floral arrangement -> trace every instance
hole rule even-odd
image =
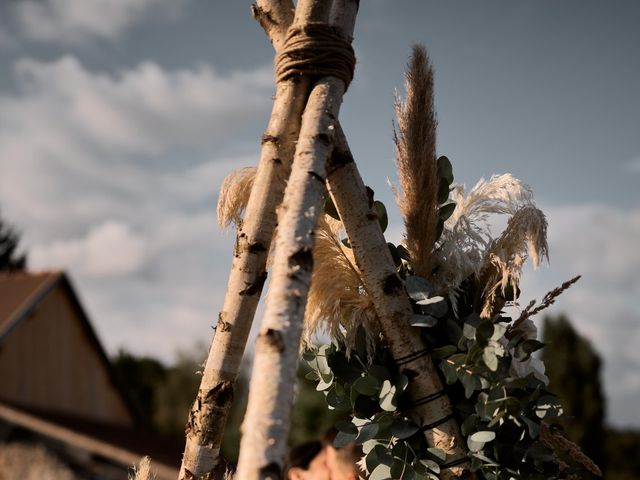
[[[598,467],[563,436],[554,421],[564,414],[557,398],[549,391],[543,363],[532,354],[544,346],[537,338],[537,329],[531,318],[554,302],[556,297],[578,280],[577,276],[548,293],[539,304],[532,302],[520,311],[518,306],[520,275],[525,261],[530,258],[536,267],[548,257],[547,224],[544,214],[535,205],[531,189],[509,174],[480,180],[467,194],[464,187],[454,183],[453,168],[447,157],[435,157],[435,115],[433,107],[433,73],[424,49],[416,46],[407,73],[407,100],[397,100],[398,128],[395,139],[401,191],[395,192],[406,229],[405,242],[388,246],[413,307],[412,326],[420,329],[425,346],[437,366],[466,442],[472,471],[484,479],[579,479],[584,471],[600,474]],[[337,424],[336,446],[354,442],[362,445],[364,455],[361,466],[369,479],[438,479],[445,460],[444,451],[426,446],[418,420],[413,417],[405,393],[410,379],[399,373],[382,339],[372,301],[365,289],[335,208],[328,196],[324,216],[315,235],[314,268],[305,321],[306,348],[302,356],[311,369],[308,376],[325,395],[328,408],[344,412],[348,419]],[[495,238],[488,226],[492,215],[508,216],[505,230]],[[371,197],[384,231],[388,222],[385,206]],[[315,346],[310,339],[319,329],[328,332],[331,342]]]

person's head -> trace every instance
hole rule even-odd
[[[333,430],[327,433],[324,440],[326,455],[326,461],[330,474],[331,480],[356,480],[359,478],[357,462],[362,458],[362,448],[354,443],[350,443],[342,447],[337,448],[332,445],[337,431]]]
[[[320,442],[309,442],[293,448],[290,452],[287,464],[287,480],[329,480],[329,472],[326,461],[327,457],[327,451]]]

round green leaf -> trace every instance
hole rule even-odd
[[[380,225],[383,232],[385,232],[387,228],[388,224],[388,217],[385,205],[380,201],[376,200],[374,203],[374,208],[377,214]]]

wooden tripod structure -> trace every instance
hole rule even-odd
[[[409,325],[412,308],[386,243],[338,119],[339,109],[347,84],[333,75],[318,77],[304,75],[278,80],[271,118],[263,136],[260,162],[243,221],[238,226],[233,262],[226,295],[197,396],[189,416],[184,454],[179,480],[212,478],[240,364],[266,275],[266,262],[276,224],[278,228],[271,278],[271,286],[257,343],[247,411],[244,422],[237,478],[244,480],[281,478],[292,402],[302,326],[312,269],[313,234],[328,190],[342,220],[367,292],[371,296],[385,339],[395,360],[406,359],[399,368],[410,379],[409,394],[415,405],[413,410],[421,420],[428,444],[446,451],[448,461],[457,465],[442,471],[441,478],[457,478],[467,471],[466,450],[448,398],[441,394],[443,388],[429,355],[416,354],[425,350],[418,330]],[[348,45],[351,41],[359,2],[355,0],[299,0],[294,10],[293,0],[258,0],[252,11],[271,40],[277,55],[282,52],[294,29],[303,30],[316,24],[331,25]]]

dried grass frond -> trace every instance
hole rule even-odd
[[[413,260],[413,267],[417,274],[427,277],[431,270],[431,255],[435,242],[437,219],[437,199],[438,187],[436,157],[436,119],[433,94],[433,69],[425,49],[421,46],[414,46],[412,54],[405,76],[406,101],[396,96],[395,105],[398,127],[394,137],[399,178],[402,194],[396,193],[396,199],[403,216],[406,230],[407,246]]]
[[[600,468],[586,455],[582,451],[578,445],[558,433],[553,432],[546,423],[542,422],[540,426],[540,440],[542,444],[553,450],[556,456],[566,455],[575,462],[583,466],[590,472],[598,476],[603,476]]]
[[[582,275],[578,275],[564,282],[558,287],[546,293],[541,302],[538,306],[534,308],[536,304],[536,300],[531,300],[527,307],[523,310],[518,318],[509,328],[509,330],[515,330],[528,319],[555,303],[556,298],[578,281]]]
[[[134,466],[134,477],[129,476],[129,480],[155,480],[156,476],[151,470],[151,461],[149,456],[144,456],[137,467]]]
[[[223,228],[227,228],[232,223],[239,225],[241,221],[241,215],[244,209],[246,208],[257,171],[257,167],[244,167],[231,172],[224,180],[220,190],[217,208],[218,223]]]
[[[361,277],[350,250],[343,246],[339,235],[341,224],[325,214],[320,220],[315,233],[315,243],[313,255],[314,265],[305,315],[303,341],[309,344],[314,333],[326,332],[334,339],[344,341],[348,349],[355,344],[355,336],[358,326],[363,325],[368,335],[370,349],[372,353],[378,330],[377,319],[371,298],[366,294]]]
[[[488,319],[496,312],[496,297],[499,292],[504,296],[507,286],[511,285],[515,294],[523,265],[530,256],[536,269],[544,257],[548,259],[547,224],[546,218],[542,211],[532,205],[528,205],[521,208],[510,218],[506,228],[499,238],[491,243],[486,253],[484,265],[480,274],[480,284],[485,286],[483,294],[484,301],[481,316]]]
[[[445,227],[434,255],[434,264],[437,269],[437,275],[432,278],[435,287],[454,301],[460,284],[471,275],[478,275],[484,265],[485,253],[493,240],[490,229],[489,220],[490,216],[496,214],[513,214],[525,206],[533,204],[533,194],[530,188],[509,174],[493,175],[489,180],[480,179],[466,196],[464,186],[458,184],[451,193],[451,198],[457,205],[451,217],[445,223]]]

